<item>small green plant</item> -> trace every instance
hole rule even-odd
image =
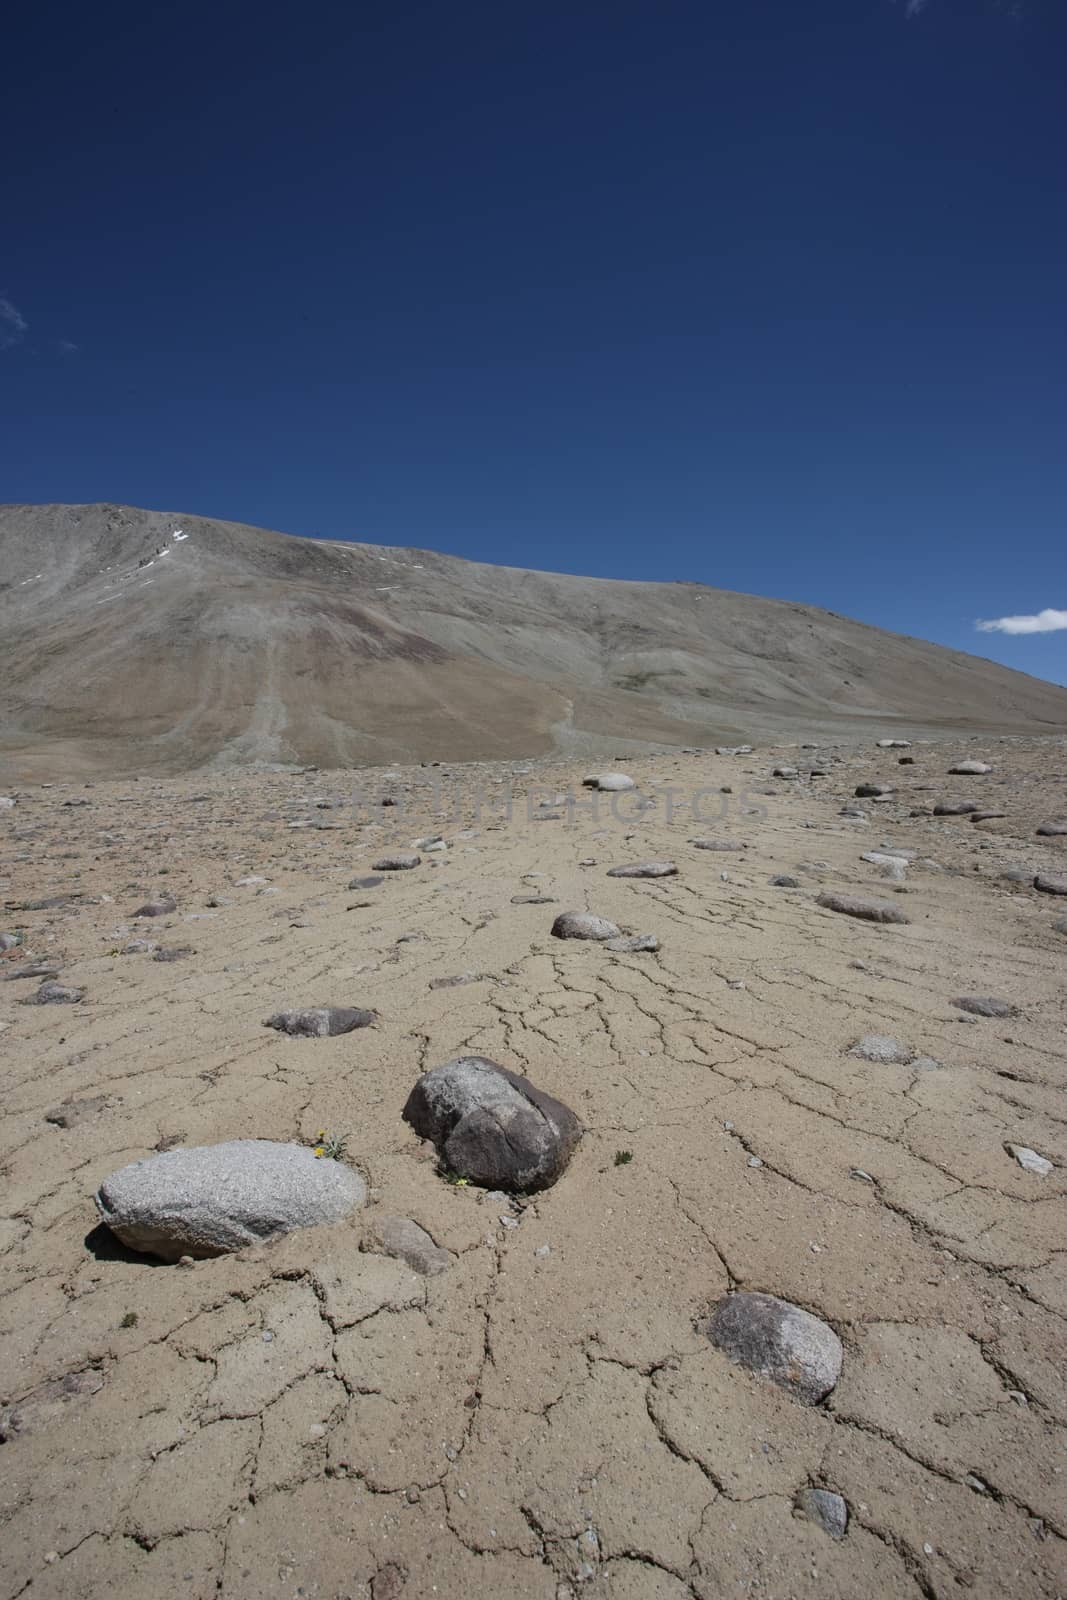
[[[327,1134],[326,1130],[319,1130],[314,1148],[314,1153],[317,1158],[339,1161],[343,1159],[347,1151],[348,1135],[334,1137]]]
[[[132,1328],[137,1326],[139,1319],[138,1312],[130,1310],[126,1312],[122,1318],[119,1326],[124,1329]]]
[[[619,1149],[615,1152],[614,1159],[614,1165],[618,1167],[631,1163],[633,1159],[633,1153],[628,1150]]]
[[[468,1186],[470,1180],[466,1177],[446,1169],[443,1173],[445,1180],[449,1185],[457,1187],[463,1187]]]

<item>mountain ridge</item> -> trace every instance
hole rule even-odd
[[[786,736],[850,740],[877,731],[1067,732],[1067,689],[970,655],[852,620],[830,610],[677,580],[647,581],[570,575],[477,562],[415,546],[391,547],[286,534],[217,519],[106,504],[0,507],[0,756],[18,772],[159,773],[250,764],[349,766],[432,759],[470,760],[643,749]]]

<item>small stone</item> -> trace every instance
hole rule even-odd
[[[1006,817],[1007,813],[999,810],[977,810],[971,813],[971,819],[972,823],[977,823],[989,820],[1001,819]]]
[[[373,863],[374,873],[408,870],[415,868],[420,864],[421,858],[416,852],[401,852],[385,856]]]
[[[849,1177],[854,1180],[863,1182],[874,1185],[875,1179],[863,1169],[857,1167],[849,1168]]]
[[[816,1405],[833,1389],[840,1375],[843,1356],[841,1343],[831,1326],[799,1307],[772,1295],[742,1291],[725,1296],[714,1309],[707,1328],[709,1338],[731,1358],[759,1375],[773,1380],[805,1405]]]
[[[911,741],[892,738],[884,738],[877,741],[877,747],[884,749],[906,749],[911,747]]]
[[[654,934],[638,934],[638,935],[614,937],[606,941],[605,948],[616,953],[630,953],[653,952],[660,950],[660,940]]]
[[[841,1540],[847,1531],[848,1519],[847,1504],[843,1497],[835,1492],[819,1488],[804,1488],[798,1492],[794,1500],[794,1508],[799,1516],[818,1525],[834,1540]]]
[[[600,941],[605,941],[621,937],[621,932],[617,925],[603,918],[588,912],[571,911],[558,914],[552,926],[551,933],[555,938]]]
[[[124,955],[143,954],[150,954],[156,951],[158,947],[154,942],[146,939],[133,939],[122,946],[120,953]]]
[[[294,1037],[324,1037],[341,1035],[368,1026],[376,1020],[376,1012],[367,1009],[350,1007],[323,1006],[279,1012],[265,1019],[264,1025]]]
[[[878,923],[907,924],[910,920],[900,907],[892,903],[865,898],[851,894],[826,890],[817,897],[816,904],[826,909],[860,919]]]
[[[721,853],[736,853],[748,849],[747,844],[732,840],[724,839],[693,839],[689,842],[694,848]]]
[[[1009,1002],[995,997],[983,996],[963,996],[952,999],[951,1004],[962,1011],[975,1016],[990,1018],[1009,1018],[1019,1015],[1019,1009]]]
[[[69,1129],[77,1126],[102,1112],[109,1105],[105,1095],[82,1099],[70,1099],[46,1114],[44,1120],[60,1128]]]
[[[43,983],[34,994],[23,999],[20,1004],[28,1005],[76,1004],[82,1002],[85,996],[84,990],[61,984],[52,980]]]
[[[861,783],[855,788],[854,793],[857,798],[876,798],[891,797],[894,791],[891,786],[878,783]]]
[[[962,802],[944,802],[936,804],[933,809],[933,816],[946,816],[969,815],[980,809],[975,802],[960,801]]]
[[[948,769],[950,775],[985,775],[993,769],[989,764],[976,760],[964,760],[955,764]]]
[[[788,766],[778,766],[773,769],[772,776],[781,779],[795,779],[799,777],[799,772],[796,767]]]
[[[177,910],[176,901],[172,898],[164,898],[156,900],[149,901],[140,906],[132,915],[138,918],[152,918],[171,914]]]
[[[153,953],[152,959],[157,962],[172,962],[185,959],[195,954],[194,948],[186,946],[177,946],[173,947],[161,947]]]
[[[455,976],[436,978],[429,981],[430,990],[449,989],[485,980],[485,974],[476,972],[466,972]]]
[[[874,1034],[869,1034],[858,1040],[849,1051],[849,1055],[860,1058],[869,1062],[887,1064],[906,1064],[910,1062],[913,1054],[909,1048],[893,1037]]]
[[[385,880],[379,875],[365,875],[367,876],[356,877],[350,880],[347,885],[348,890],[362,889],[367,890],[381,885]]]
[[[1034,887],[1041,892],[1056,896],[1067,896],[1067,874],[1062,875],[1042,874],[1035,875],[1034,882]]]
[[[583,786],[605,792],[621,792],[631,790],[637,787],[635,780],[628,775],[620,772],[608,772],[586,776],[582,781]]]
[[[365,1235],[363,1247],[385,1255],[403,1260],[412,1270],[427,1276],[437,1275],[447,1270],[457,1259],[452,1252],[438,1247],[428,1233],[412,1219],[400,1216],[374,1216]]]
[[[1036,830],[1037,836],[1046,837],[1058,837],[1067,836],[1067,820],[1056,820],[1041,824]]]
[[[517,905],[539,905],[556,903],[554,897],[543,895],[530,894],[528,895],[518,895],[511,897],[511,903]]]
[[[1013,1156],[1021,1168],[1028,1172],[1038,1176],[1045,1177],[1053,1170],[1053,1163],[1028,1147],[1009,1144],[1005,1147],[1009,1154]]]
[[[799,880],[787,874],[779,874],[772,877],[769,881],[771,886],[790,888],[800,888]]]
[[[637,864],[618,866],[608,870],[607,875],[616,878],[658,878],[677,874],[678,870],[676,864],[669,862],[646,862]]]

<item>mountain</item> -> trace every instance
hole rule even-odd
[[[0,753],[10,770],[27,776],[158,773],[259,762],[332,766],[533,756],[554,750],[585,754],[776,737],[846,739],[906,731],[970,730],[1062,734],[1067,727],[1067,690],[966,654],[883,631],[816,608],[684,583],[649,583],[576,577],[486,565],[428,551],[298,538],[230,522],[109,505],[0,506]]]

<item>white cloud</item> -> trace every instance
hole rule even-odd
[[[920,14],[925,8],[928,0],[907,0],[906,13],[907,17],[914,17]]]
[[[19,342],[28,329],[28,323],[15,306],[5,297],[0,294],[0,349],[7,348]]]
[[[997,619],[976,621],[975,626],[979,631],[990,632],[1000,632],[1013,635],[1044,633],[1067,629],[1067,610],[1059,610],[1047,608],[1036,614],[1007,616]]]

